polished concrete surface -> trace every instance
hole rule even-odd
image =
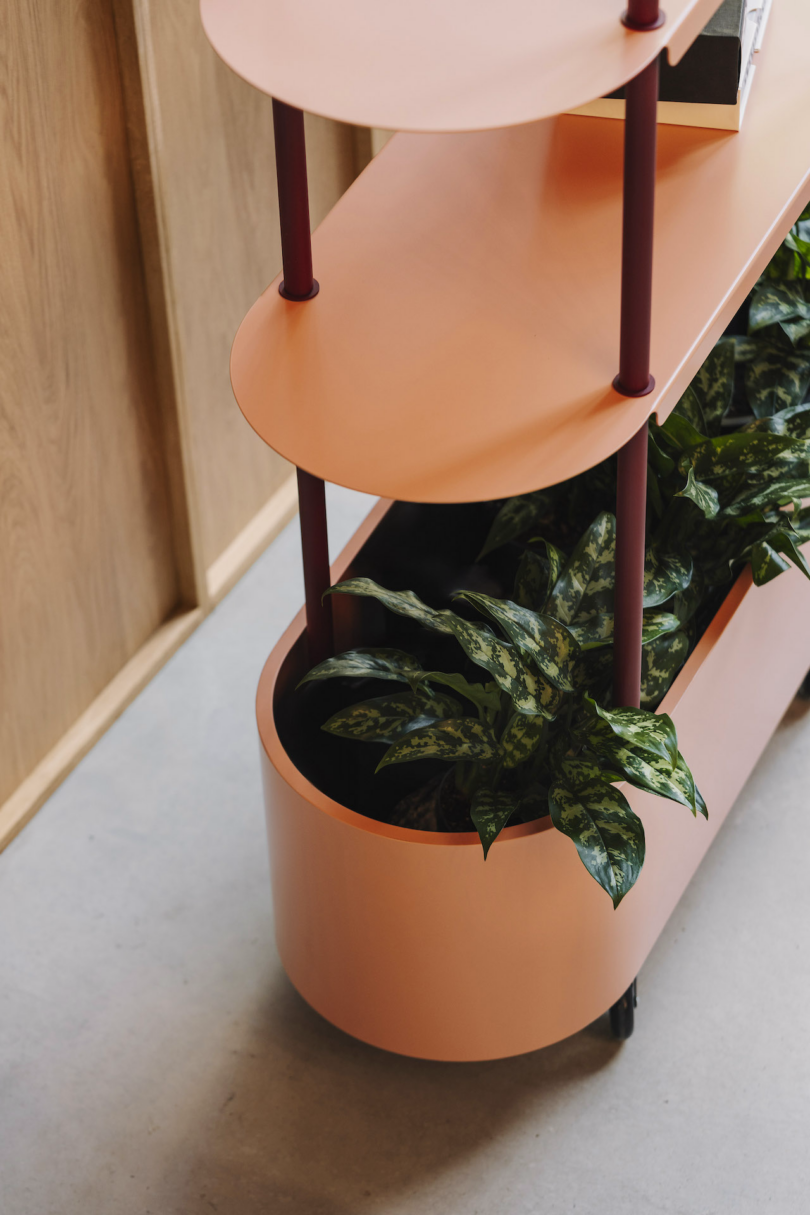
[[[391,1056],[348,1038],[317,1017],[292,990],[275,956],[252,700],[261,664],[302,598],[295,522],[119,720],[0,859],[0,1212],[4,1215],[481,1215],[802,1215],[810,1210],[810,890],[807,843],[810,826],[810,717],[798,701],[789,713],[642,972],[636,1034],[624,1046],[611,1041],[604,1019],[566,1042],[525,1057],[485,1064],[434,1064]],[[331,498],[334,539],[346,539],[368,503],[336,490]]]

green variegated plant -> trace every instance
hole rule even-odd
[[[392,821],[423,826],[407,817],[433,800],[433,828],[458,829],[475,824],[486,854],[504,826],[545,816],[575,844],[584,865],[618,905],[637,878],[644,859],[644,831],[617,783],[624,781],[706,815],[706,807],[678,747],[674,725],[668,716],[654,712],[739,571],[750,562],[755,583],[763,584],[795,564],[810,578],[802,544],[810,538],[810,511],[801,504],[810,494],[810,332],[810,210],[801,218],[751,294],[747,335],[721,338],[664,425],[650,425],[641,697],[642,709],[611,709],[612,661],[616,470],[615,456],[565,484],[507,500],[499,507],[484,542],[478,562],[502,559],[516,573],[510,599],[465,589],[456,592],[457,611],[432,608],[411,591],[389,591],[367,578],[353,578],[332,589],[336,593],[370,597],[433,634],[445,634],[460,646],[455,670],[431,670],[410,653],[390,648],[358,649],[319,664],[303,680],[390,680],[398,690],[338,710],[322,728],[341,737],[385,745],[378,768],[426,758],[445,762],[444,774],[403,800]]]
[[[387,648],[354,650],[319,664],[305,678],[304,683],[345,676],[383,678],[404,686],[402,690],[351,705],[334,714],[322,728],[345,738],[387,744],[378,768],[426,758],[448,761],[448,772],[435,797],[451,782],[454,797],[464,799],[486,854],[504,826],[550,814],[553,825],[573,841],[585,866],[618,905],[637,878],[644,858],[644,827],[616,783],[622,780],[706,815],[706,807],[678,747],[672,719],[642,710],[609,709],[616,520],[607,512],[599,514],[567,558],[550,543],[541,554],[529,548],[518,568],[512,600],[461,590],[455,599],[484,618],[481,622],[426,605],[412,591],[389,591],[367,578],[353,578],[334,587],[332,592],[375,598],[391,611],[433,631],[450,635],[460,646],[458,671],[424,670],[411,654]],[[645,644],[652,644],[681,628],[679,616],[659,606],[688,586],[691,568],[663,558],[650,565],[644,622]],[[483,683],[472,680],[475,668],[485,676]]]

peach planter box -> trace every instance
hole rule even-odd
[[[640,879],[617,911],[581,864],[573,844],[543,821],[505,829],[485,864],[477,835],[433,833],[392,827],[355,814],[320,792],[295,768],[280,744],[274,721],[274,698],[303,671],[303,611],[275,648],[261,676],[257,699],[278,949],[288,977],[307,1002],[333,1024],[373,1046],[432,1060],[474,1061],[513,1055],[541,1048],[578,1031],[607,1010],[631,984],[702,859],[810,665],[808,618],[810,583],[794,568],[763,588],[753,587],[749,570],[742,573],[661,706],[676,722],[681,747],[709,806],[709,823],[676,805],[622,786],[645,825],[648,855]],[[332,576],[339,581],[387,507],[380,503],[335,564]]]

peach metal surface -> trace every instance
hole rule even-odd
[[[620,24],[623,0],[499,0],[356,0],[201,0],[201,15],[208,38],[225,63],[254,86],[300,108],[352,123],[401,130],[436,131],[475,130],[518,124],[561,112],[607,93],[638,73],[667,45],[671,61],[677,62],[716,8],[720,0],[667,0],[665,26],[651,33],[631,33]]]
[[[273,652],[262,675],[257,699],[278,948],[286,971],[301,995],[330,1022],[366,1042],[398,1053],[437,1060],[480,1060],[527,1052],[573,1034],[608,1009],[635,977],[772,733],[810,662],[810,634],[792,627],[810,607],[810,584],[794,569],[763,588],[753,588],[748,570],[742,574],[661,707],[676,720],[680,743],[710,807],[708,824],[681,807],[624,787],[645,825],[648,858],[638,883],[617,911],[582,866],[572,844],[552,829],[532,824],[507,829],[484,863],[476,836],[438,834],[391,827],[357,815],[317,791],[293,766],[278,743],[272,707],[275,684],[284,665],[294,664],[304,619],[302,612]],[[340,578],[374,519],[334,566]]]
[[[629,402],[610,387],[618,363],[621,206],[622,123],[568,116],[509,130],[472,134],[395,136],[335,207],[314,236],[314,263],[322,291],[307,305],[283,301],[274,283],[252,308],[235,338],[231,366],[233,389],[247,420],[269,445],[311,473],[358,490],[410,501],[472,501],[511,495],[561,481],[596,463],[629,439],[649,412],[668,414],[802,207],[810,189],[810,147],[795,126],[810,108],[806,47],[810,44],[810,4],[805,0],[780,0],[775,6],[742,133],[660,127],[651,367],[658,383],[652,395]]]

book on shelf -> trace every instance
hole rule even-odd
[[[755,75],[757,54],[761,48],[772,0],[724,0],[704,29],[677,65],[670,66],[665,51],[661,53],[658,122],[664,124],[693,126],[735,131],[740,131]],[[568,112],[578,115],[624,119],[624,88],[595,100]]]

